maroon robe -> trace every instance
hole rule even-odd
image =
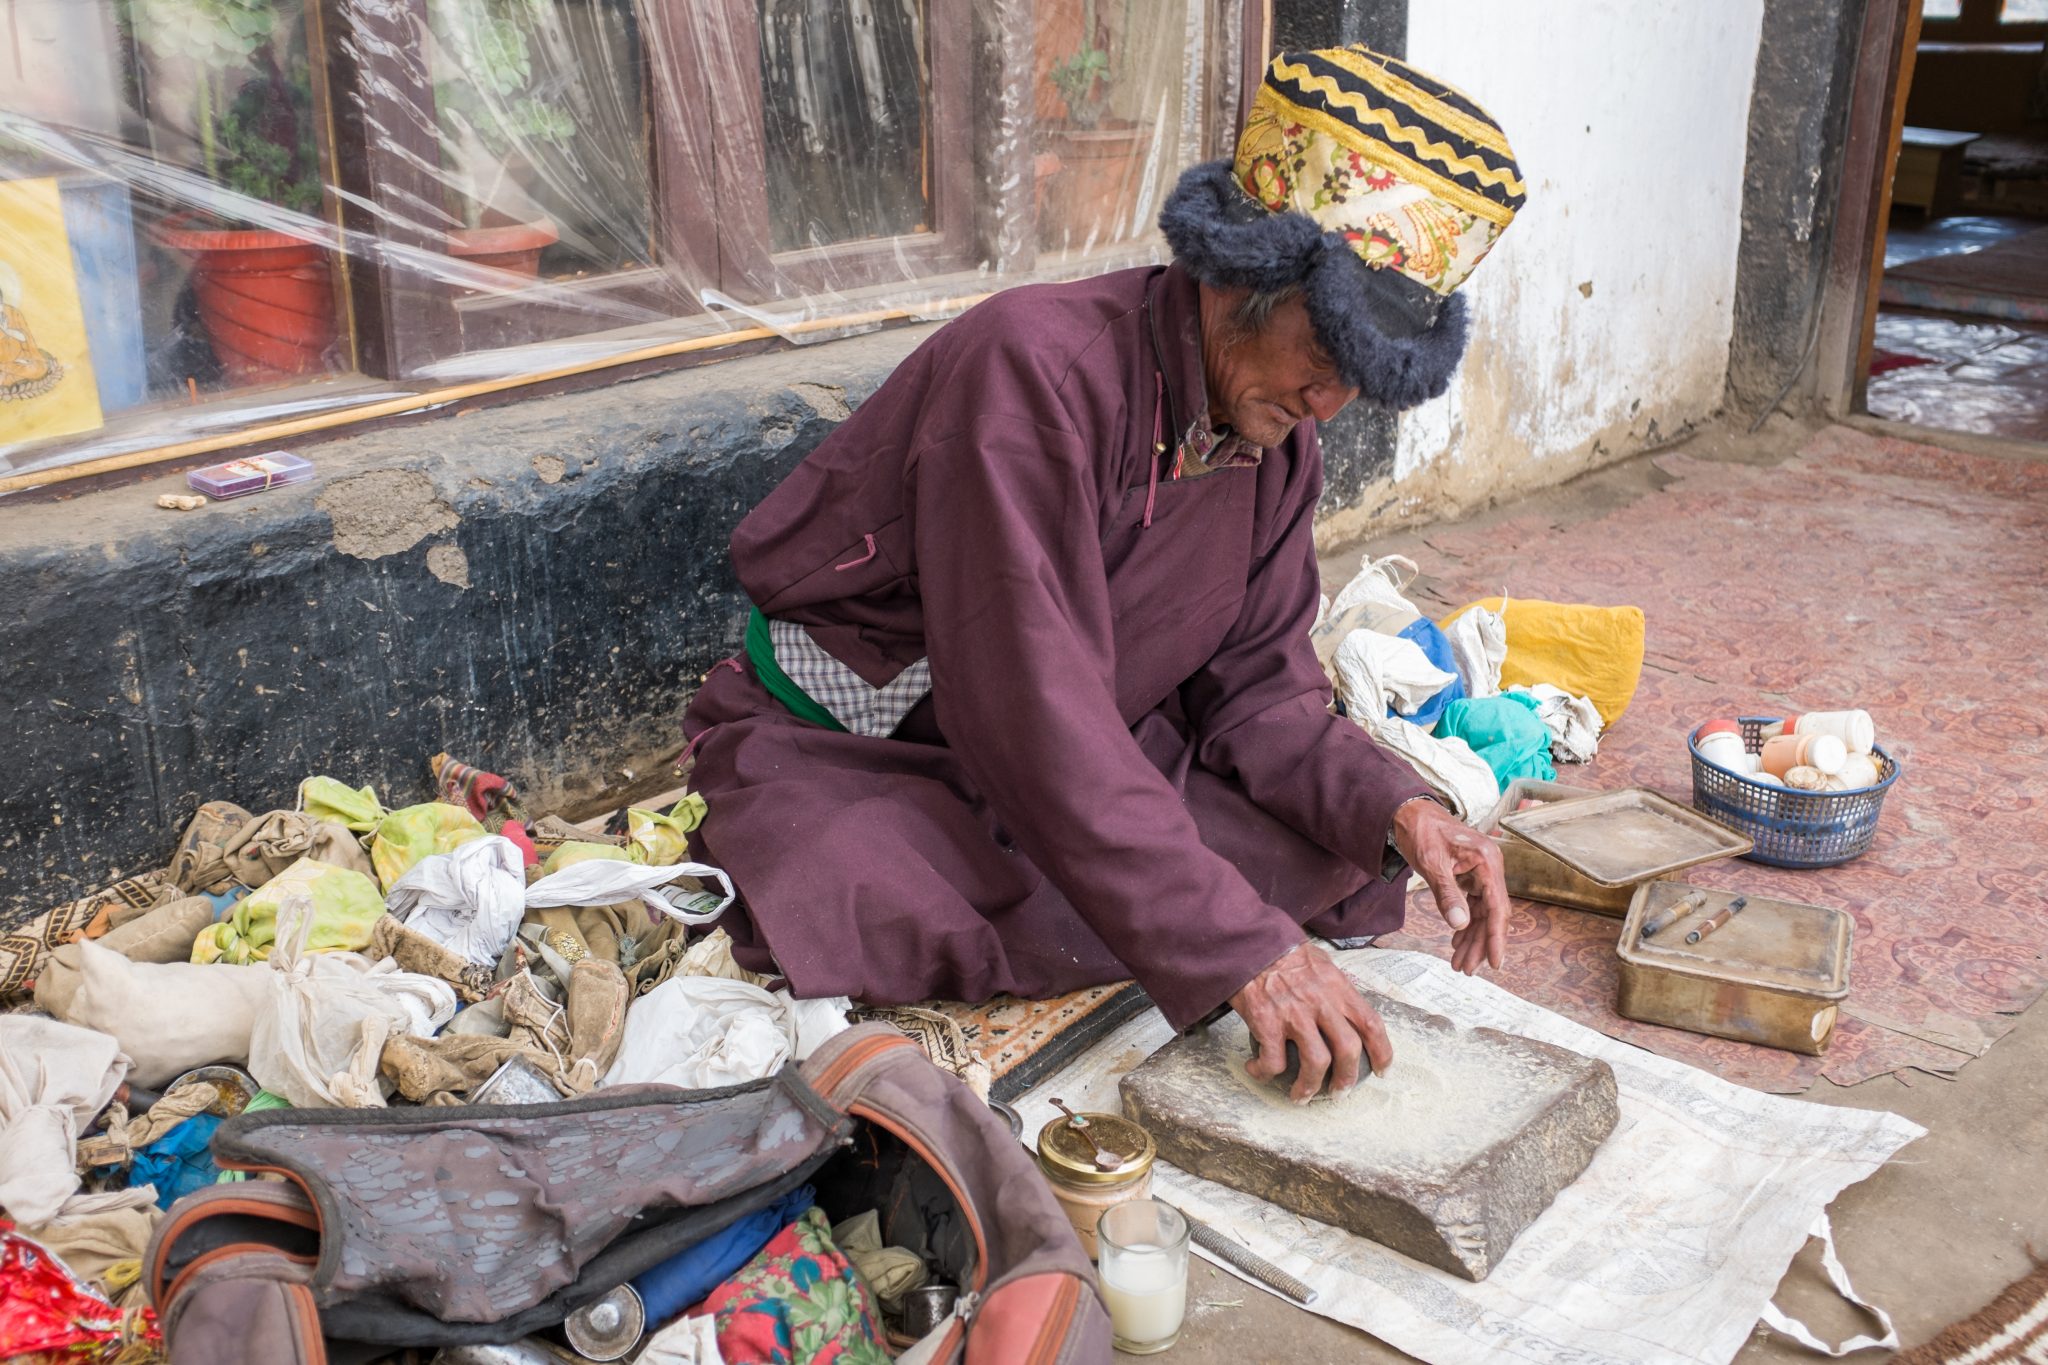
[[[695,851],[731,874],[745,904],[725,917],[742,965],[784,973],[798,996],[846,995],[872,1003],[1050,994],[1135,976],[1177,1028],[1201,1017],[1304,937],[1303,923],[1332,938],[1392,931],[1403,919],[1402,886],[1380,878],[1394,807],[1429,789],[1328,706],[1331,693],[1308,640],[1320,590],[1311,529],[1323,468],[1312,420],[1255,464],[1175,480],[1172,453],[1153,461],[1163,389],[1184,425],[1206,414],[1196,283],[1174,266],[1004,291],[933,335],[741,524],[731,542],[738,578],[766,616],[803,625],[834,656],[876,687],[928,656],[933,690],[887,739],[839,732],[795,718],[766,692],[743,657],[714,669],[684,718],[696,759],[691,784],[709,803]]]

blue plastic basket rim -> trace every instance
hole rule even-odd
[[[1902,764],[1879,744],[1873,743],[1872,753],[1887,760],[1891,767],[1891,772],[1876,785],[1863,788],[1834,791],[1806,791],[1763,784],[1746,775],[1722,767],[1705,758],[1697,746],[1698,733],[1707,721],[1688,734],[1688,748],[1694,760],[1721,774],[1761,791],[1796,791],[1797,795],[1808,797],[1841,798],[1886,791],[1903,772]],[[1738,723],[1767,724],[1782,720],[1783,716],[1738,716]]]

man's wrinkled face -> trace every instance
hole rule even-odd
[[[1304,301],[1296,294],[1277,305],[1261,330],[1249,334],[1235,324],[1234,311],[1244,292],[1206,288],[1202,289],[1202,329],[1204,361],[1212,426],[1228,425],[1258,447],[1277,447],[1304,417],[1326,422],[1358,395],[1359,390],[1345,381],[1317,341]]]

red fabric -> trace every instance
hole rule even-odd
[[[1869,373],[1873,377],[1901,369],[1938,363],[1931,358],[1907,353],[1878,349],[1873,351]]]
[[[541,860],[534,845],[524,826],[517,821],[507,820],[497,832],[520,848],[525,867],[537,866]]]

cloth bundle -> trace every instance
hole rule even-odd
[[[126,1310],[148,1307],[147,1287],[141,1282],[140,1259],[162,1215],[151,1187],[144,1187],[72,1197],[56,1218],[39,1226],[24,1226],[23,1232],[62,1261],[81,1278],[92,1284],[112,1303]]]
[[[17,1004],[28,995],[51,951],[95,927],[109,925],[114,914],[125,909],[138,914],[156,904],[166,893],[167,873],[159,871],[121,880],[93,894],[60,905],[0,936],[0,1008]]]
[[[444,751],[428,760],[440,802],[465,808],[481,823],[502,807],[508,810],[516,807],[520,799],[518,790],[503,776],[460,762]]]
[[[450,852],[422,858],[388,887],[386,902],[391,914],[422,936],[444,945],[471,965],[495,965],[514,937],[524,914],[526,888],[523,857],[517,845],[502,836],[488,835],[463,842]]]
[[[1603,726],[1598,710],[1588,698],[1571,694],[1548,684],[1538,684],[1532,687],[1510,688],[1511,694],[1530,697],[1539,718],[1550,733],[1552,756],[1563,761],[1579,763],[1590,761],[1597,753]]]
[[[221,857],[236,882],[257,889],[304,857],[346,868],[370,877],[374,871],[355,834],[339,822],[318,820],[300,811],[276,810],[246,822],[227,842]]]
[[[876,1307],[865,1283],[835,1243],[823,1210],[813,1207],[772,1239],[752,1261],[705,1300],[705,1308],[715,1321],[719,1351],[727,1365],[796,1365],[797,1361],[840,1360],[852,1365],[888,1365]]]
[[[627,1017],[622,1045],[602,1084],[609,1086],[649,1081],[695,1089],[735,1084],[774,1073],[789,1059],[801,1060],[846,1026],[849,1003],[845,998],[796,1002],[785,992],[770,992],[746,982],[722,978],[674,976],[639,999]]]
[[[388,891],[424,857],[452,852],[458,845],[486,836],[482,824],[463,807],[431,801],[385,813],[377,822],[369,839],[370,856],[378,884]]]
[[[503,1025],[502,1032],[445,1031],[436,1037],[393,1036],[383,1046],[380,1069],[405,1099],[428,1106],[459,1103],[513,1057],[522,1058],[538,1068],[564,1097],[590,1092],[614,1060],[623,1039],[630,994],[622,973],[614,963],[596,957],[579,960],[569,972],[565,1003],[558,1002],[532,973],[524,970],[508,980],[490,1002]],[[464,1019],[489,1007],[479,1006],[465,1012]]]
[[[1439,739],[1461,738],[1489,766],[1503,790],[1514,779],[1526,777],[1551,781],[1557,776],[1549,755],[1552,735],[1537,715],[1537,701],[1526,693],[1512,692],[1480,700],[1460,699],[1445,709],[1434,732]]]
[[[628,851],[634,861],[655,865],[671,864],[686,860],[688,856],[687,835],[701,824],[707,810],[704,798],[696,793],[688,793],[665,814],[638,808],[629,808],[626,814]]]
[[[376,1076],[386,1039],[399,1033],[430,1037],[453,1017],[456,1007],[454,988],[438,979],[401,972],[391,960],[376,963],[351,952],[314,952],[307,946],[316,922],[307,899],[299,895],[279,913],[280,938],[268,958],[269,997],[257,1012],[248,1047],[248,1072],[266,1089],[301,1107],[382,1107],[385,1101]]]
[[[265,960],[273,950],[280,910],[289,900],[304,900],[310,906],[305,952],[356,951],[368,945],[374,921],[385,913],[383,898],[375,882],[361,872],[303,856],[236,904],[229,917],[199,936],[192,946],[191,960],[196,963],[247,963]]]
[[[1434,622],[1423,616],[1403,593],[1418,571],[1413,561],[1399,555],[1375,559],[1369,554],[1362,559],[1360,572],[1341,590],[1311,634],[1328,671],[1340,645],[1362,630],[1382,639],[1365,642],[1378,654],[1378,672],[1388,691],[1384,704],[1390,712],[1428,730],[1448,704],[1467,695],[1451,642]]]
[[[227,964],[138,964],[90,940],[65,945],[54,953],[36,991],[36,1004],[66,1022],[109,1035],[132,1062],[131,1079],[144,1086],[158,1087],[193,1067],[216,1061],[243,1062],[247,1057],[257,1011],[268,1000],[269,982],[261,967]]]
[[[1491,769],[1462,739],[1438,739],[1408,720],[1386,714],[1385,700],[1392,690],[1382,675],[1383,654],[1376,642],[1382,638],[1369,631],[1355,631],[1338,646],[1333,660],[1336,688],[1350,718],[1383,747],[1397,753],[1428,784],[1447,799],[1458,816],[1469,823],[1483,818],[1499,800],[1499,784]]]
[[[114,1095],[128,1070],[128,1061],[113,1038],[95,1031],[29,1015],[0,1015],[0,1211],[22,1225],[42,1224],[55,1217],[80,1187],[75,1165],[77,1138]]]
[[[169,881],[188,895],[223,891],[234,883],[234,875],[225,858],[226,849],[253,817],[248,811],[232,802],[216,801],[201,804],[182,836],[168,870]]]
[[[203,895],[180,898],[152,907],[115,925],[95,940],[102,947],[118,953],[132,961],[144,963],[189,962],[196,938],[215,924],[215,911],[212,899]]]

